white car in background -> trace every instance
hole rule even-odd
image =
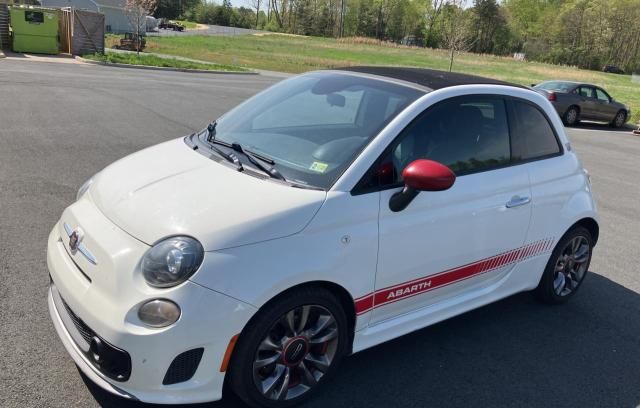
[[[309,73],[285,80],[248,100],[200,132],[146,149],[110,165],[83,185],[74,204],[66,209],[50,234],[47,254],[51,280],[48,305],[56,330],[78,367],[99,386],[120,396],[152,403],[192,403],[220,399],[225,382],[244,401],[254,407],[287,407],[307,398],[334,373],[343,357],[511,295],[531,290],[546,303],[562,303],[575,294],[584,280],[598,235],[597,216],[589,179],[566,136],[561,121],[548,100],[531,90],[484,78],[419,69],[362,67]]]

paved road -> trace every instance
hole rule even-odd
[[[570,130],[573,144],[591,172],[602,216],[601,242],[595,252],[592,271],[580,294],[564,307],[539,306],[524,293],[366,351],[347,359],[338,377],[306,407],[637,407],[640,401],[640,279],[637,266],[640,262],[639,179],[640,138],[598,127]],[[78,186],[87,178],[111,162],[134,151],[205,126],[206,122],[278,79],[261,76],[208,75],[146,71],[95,66],[0,60],[0,407],[147,407],[115,399],[83,380],[58,339],[49,320],[45,296],[48,284],[45,256],[46,236],[65,206],[73,200]],[[230,395],[218,404],[201,405],[213,408],[240,406]]]

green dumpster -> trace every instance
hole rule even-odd
[[[58,34],[59,28],[57,11],[52,9],[30,7],[12,6],[9,11],[10,19],[10,31],[12,38],[12,50],[16,52],[55,54],[59,54]]]

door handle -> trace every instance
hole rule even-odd
[[[525,205],[531,202],[531,198],[530,197],[526,197],[514,196],[510,201],[506,203],[506,207],[509,208],[519,207],[520,206]]]

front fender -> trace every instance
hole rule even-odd
[[[233,248],[207,252],[201,269],[190,279],[198,284],[248,303],[258,308],[288,289],[305,283],[321,281],[335,284],[345,289],[352,298],[356,299],[373,291],[377,261],[378,241],[378,219],[379,195],[366,195],[352,196],[348,193],[332,192],[323,206],[307,228],[301,232],[291,236]],[[359,318],[356,327],[365,321]]]

